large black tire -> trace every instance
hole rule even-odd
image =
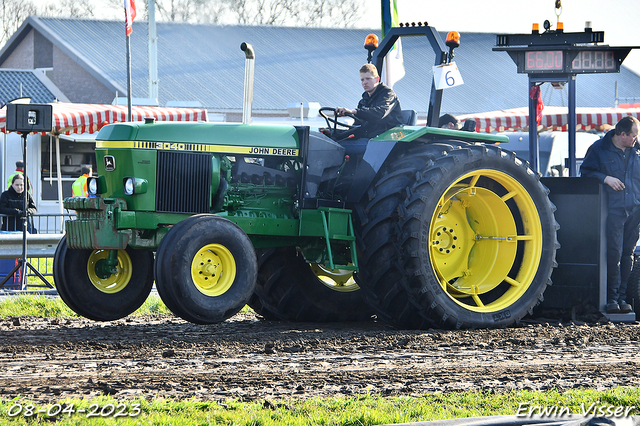
[[[62,300],[77,314],[96,321],[110,321],[122,318],[136,311],[144,302],[150,293],[153,283],[153,253],[149,251],[132,249],[128,247],[124,250],[118,250],[118,272],[102,279],[96,271],[96,265],[108,256],[108,250],[84,250],[68,249],[66,236],[61,239],[54,256],[53,269],[53,275],[56,288]]]
[[[368,191],[367,200],[355,207],[354,223],[358,241],[360,270],[355,277],[362,291],[367,304],[372,307],[378,319],[398,328],[413,329],[422,329],[431,327],[431,323],[422,317],[419,308],[412,302],[413,298],[403,287],[405,274],[401,260],[401,237],[399,207],[404,201],[407,195],[407,189],[415,183],[417,174],[450,148],[450,145],[433,144],[427,149],[423,146],[409,146],[383,167]]]
[[[254,293],[246,304],[257,314],[266,320],[280,320],[277,316],[267,309],[265,308],[256,292]],[[268,258],[273,249],[257,249],[256,252],[258,264],[258,272],[262,266],[264,260]],[[257,283],[256,289],[258,285]]]
[[[257,273],[257,264],[255,252],[249,238],[239,226],[220,216],[205,214],[190,217],[178,223],[163,239],[158,248],[154,270],[157,290],[165,304],[173,313],[187,321],[199,324],[209,324],[221,322],[233,316],[245,306],[254,291]]]
[[[542,301],[555,261],[557,224],[553,213],[555,208],[548,199],[548,190],[539,182],[539,176],[513,154],[497,147],[452,142],[448,144],[421,145],[410,148],[408,153],[394,161],[387,169],[391,171],[375,183],[372,200],[365,211],[365,222],[360,231],[364,242],[361,278],[361,287],[365,288],[371,303],[387,322],[402,328],[478,328],[507,326],[516,323]],[[411,165],[412,159],[426,160],[421,167],[399,173],[403,165]],[[408,185],[396,195],[392,193],[408,181]]]
[[[346,271],[330,271],[324,270],[318,265],[308,265],[302,255],[293,247],[285,247],[264,251],[256,287],[256,294],[263,309],[282,320],[301,322],[335,322],[364,321],[370,319],[373,314],[372,310],[364,301],[359,287],[350,278],[352,274]]]

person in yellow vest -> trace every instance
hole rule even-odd
[[[16,162],[16,168],[15,172],[10,175],[8,179],[7,188],[11,187],[12,185],[13,178],[16,174],[20,174],[24,176],[24,161],[20,160]],[[33,195],[33,189],[30,180],[28,182],[28,187],[29,194]]]
[[[92,166],[86,164],[82,166],[81,171],[82,175],[73,183],[72,188],[72,193],[73,197],[88,197],[87,178],[92,176]]]

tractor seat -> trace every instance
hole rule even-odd
[[[415,126],[417,122],[417,114],[415,110],[403,110],[401,111],[402,117],[402,124],[404,125]]]

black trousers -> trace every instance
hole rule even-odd
[[[607,249],[607,300],[619,301],[625,299],[628,279],[633,266],[633,254],[640,235],[640,208],[636,208],[634,212],[628,216],[622,211],[614,210],[609,210],[606,225]]]

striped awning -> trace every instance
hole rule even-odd
[[[52,134],[95,133],[108,124],[127,121],[128,109],[127,105],[113,105],[70,103],[57,103],[51,103],[53,116],[52,121],[53,127]],[[207,114],[204,109],[194,108],[162,107],[154,107],[132,106],[132,121],[143,121],[147,117],[152,117],[157,121],[207,121]],[[0,130],[5,133],[6,123],[6,107],[0,110]]]
[[[527,107],[473,114],[458,115],[457,118],[463,122],[470,118],[476,120],[476,131],[481,132],[528,130],[529,111]],[[602,131],[614,126],[623,116],[630,115],[640,119],[640,108],[600,108],[578,107],[576,111],[576,130],[588,131],[594,129]],[[538,128],[539,131],[555,130],[568,131],[568,107],[544,107],[541,123]]]

